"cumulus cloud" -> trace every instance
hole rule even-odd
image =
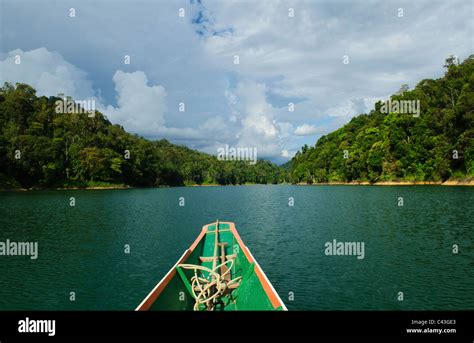
[[[119,70],[114,74],[113,79],[115,83],[115,89],[117,93],[117,107],[110,105],[104,110],[110,120],[115,123],[120,123],[126,129],[133,132],[139,132],[144,135],[156,133],[164,126],[164,114],[166,110],[166,92],[163,86],[157,85],[148,85],[148,81],[147,77],[143,71],[138,71],[129,73]]]
[[[37,94],[48,96],[62,94],[72,96],[75,100],[84,99],[96,99],[96,108],[104,113],[112,123],[122,125],[126,130],[155,139],[163,137],[170,138],[178,142],[201,148],[211,153],[215,150],[215,142],[208,139],[214,135],[230,135],[226,119],[220,116],[215,116],[204,121],[196,127],[175,127],[166,123],[165,116],[167,109],[167,93],[163,86],[150,84],[147,76],[143,71],[127,72],[120,70],[116,71],[112,78],[115,85],[116,99],[116,105],[104,105],[101,98],[94,95],[94,90],[86,72],[78,68],[64,59],[62,55],[42,47],[31,51],[24,51],[17,49],[4,54],[4,59],[0,61],[0,82],[20,82],[29,84],[37,90]],[[15,64],[15,58],[20,55],[21,64]]]
[[[265,85],[254,81],[246,80],[238,83],[235,89],[227,92],[227,97],[232,108],[239,125],[236,136],[237,140],[236,144],[240,146],[255,147],[258,149],[259,156],[266,157],[279,156],[281,153],[281,129],[279,124],[275,118],[275,108],[266,100],[266,89]],[[284,123],[282,127],[286,127]]]
[[[304,125],[299,126],[295,129],[294,133],[299,136],[306,136],[313,135],[319,132],[318,128],[312,125],[306,124],[302,124]]]
[[[376,100],[385,98],[405,83],[412,87],[421,79],[441,77],[444,58],[454,53],[462,60],[472,53],[472,36],[471,3],[465,1],[397,0],[360,2],[322,1],[317,3],[296,1],[230,2],[208,0],[186,2],[181,5],[186,11],[185,17],[179,17],[175,3],[145,0],[141,6],[125,3],[115,7],[101,2],[93,5],[88,1],[76,4],[77,19],[67,18],[64,6],[52,1],[45,7],[43,3],[5,1],[2,5],[2,15],[0,81],[26,82],[34,86],[40,95],[54,95],[64,93],[80,99],[95,97],[111,120],[124,126],[129,130],[152,139],[163,138],[211,153],[221,144],[242,144],[259,147],[259,156],[275,159],[292,155],[303,144],[313,145],[318,137],[346,123],[353,116],[370,110]],[[41,35],[34,35],[24,27],[41,27]],[[177,112],[177,103],[186,102],[186,113]],[[124,53],[132,56],[131,65],[123,65]],[[14,65],[14,54],[22,55],[22,65]],[[287,103],[295,102],[295,111],[288,111]],[[239,55],[240,65],[233,64],[233,55]],[[287,16],[289,7],[294,8],[294,17]],[[404,17],[398,17],[398,8],[404,8]],[[349,64],[343,64],[343,55],[349,55]]]
[[[117,106],[108,105],[104,110],[110,120],[121,125],[130,132],[136,132],[151,138],[170,138],[177,142],[212,153],[216,153],[218,144],[216,140],[220,137],[227,137],[232,135],[228,123],[222,116],[215,116],[207,119],[195,127],[175,127],[166,122],[165,113],[169,111],[167,104],[167,94],[163,85],[150,85],[147,76],[143,71],[138,71],[129,73],[118,70],[113,77],[115,84]]]
[[[50,51],[44,47],[32,50],[24,51],[20,49],[16,49],[4,54],[0,64],[0,82],[16,82],[29,84],[36,89],[38,95],[54,96],[60,93],[71,96],[77,99],[87,99],[96,98],[95,92],[89,79],[87,73],[68,62],[58,52]],[[15,63],[17,56],[19,57],[20,64]]]
[[[296,153],[296,151],[292,151],[285,149],[281,151],[281,157],[283,157],[285,159],[291,159]]]
[[[369,111],[374,108],[374,104],[378,101],[388,98],[388,95],[385,96],[377,97],[376,98],[372,97],[367,98],[357,97],[351,97],[345,100],[340,104],[329,108],[325,111],[328,117],[335,117],[342,118],[345,120],[350,120],[354,116],[359,114],[371,112]]]
[[[466,57],[473,51],[469,44],[473,32],[469,17],[470,5],[462,1],[450,3],[424,1],[410,2],[406,1],[354,2],[349,6],[344,2],[322,2],[314,6],[308,3],[273,1],[252,4],[252,11],[246,3],[234,3],[230,6],[219,2],[210,2],[207,7],[212,10],[216,19],[213,27],[228,26],[233,28],[232,34],[211,36],[206,41],[206,48],[217,64],[249,78],[263,79],[270,92],[286,97],[297,97],[305,99],[298,107],[293,119],[301,121],[313,121],[330,117],[349,119],[353,116],[371,109],[375,98],[379,99],[393,93],[404,83],[412,86],[421,79],[440,76],[444,59],[451,54]],[[230,61],[235,53],[240,56],[240,65],[234,66]],[[280,111],[285,120],[291,120],[292,114]],[[294,18],[288,17],[288,7],[294,8]],[[343,55],[349,55],[349,64],[343,64]],[[398,17],[398,11],[402,6],[405,15]],[[425,51],[430,51],[430,60],[426,59]]]

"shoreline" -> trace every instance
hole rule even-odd
[[[129,186],[91,186],[89,187],[65,187],[53,188],[35,189],[32,190],[79,190],[83,189],[88,190],[98,190],[117,189],[131,189],[135,187]]]
[[[458,180],[436,181],[383,181],[372,183],[364,181],[338,182],[340,181],[333,182],[315,183],[311,184],[307,183],[298,183],[295,185],[302,186],[311,186],[328,185],[330,186],[335,185],[364,186],[431,186],[474,186],[474,180]]]
[[[143,189],[187,187],[214,187],[237,186],[273,185],[284,185],[307,186],[468,186],[474,186],[474,179],[470,179],[466,180],[448,180],[443,182],[441,181],[384,181],[372,183],[365,181],[359,181],[343,182],[337,181],[333,182],[309,183],[301,183],[292,184],[288,183],[272,184],[253,184],[231,185],[209,184],[199,184],[175,186],[136,187],[127,185],[105,186],[75,187],[62,187],[40,188],[18,188],[4,189],[0,188],[0,192],[25,192],[38,191],[57,190],[61,191],[74,190],[114,190],[137,189]]]
[[[42,191],[61,190],[59,191],[68,190],[100,190],[127,189],[132,189],[135,187],[129,186],[91,186],[89,187],[61,187],[39,188],[16,188],[4,189],[0,188],[0,192],[27,192]]]

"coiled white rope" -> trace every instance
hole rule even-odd
[[[207,310],[214,310],[215,304],[222,295],[224,295],[229,286],[230,285],[238,282],[242,279],[242,275],[231,280],[227,281],[224,277],[231,272],[234,261],[233,259],[224,262],[219,265],[215,266],[212,270],[204,266],[191,264],[181,264],[177,267],[194,271],[194,275],[191,279],[191,289],[195,302],[193,309],[196,311],[200,311],[200,305],[205,303]],[[217,271],[221,267],[229,263],[230,261],[230,265],[226,271],[221,275]],[[208,277],[199,277],[197,271],[200,270],[202,275],[204,276],[203,272],[208,272]],[[195,289],[199,292],[196,294]]]

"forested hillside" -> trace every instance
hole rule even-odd
[[[460,179],[474,176],[474,54],[460,64],[456,63],[456,59],[451,57],[446,60],[444,77],[436,80],[428,79],[420,81],[412,91],[403,86],[399,92],[391,97],[391,101],[396,100],[420,100],[420,116],[407,113],[384,113],[383,102],[378,102],[370,113],[357,116],[341,128],[319,139],[314,147],[305,146],[295,155],[290,164],[290,180],[295,183],[301,182],[314,183],[320,182],[381,181],[408,180],[413,181],[443,181],[449,179]]]
[[[120,125],[113,125],[98,111],[94,117],[89,117],[87,113],[56,113],[55,104],[60,98],[54,97],[36,96],[36,90],[25,84],[12,85],[7,83],[0,90],[0,188],[36,187],[103,186],[112,185],[151,186],[197,184],[277,183],[284,178],[284,172],[275,165],[267,161],[258,161],[255,165],[241,161],[219,161],[216,157],[181,146],[174,145],[165,140],[152,141],[127,133]]]
[[[438,181],[474,177],[474,55],[459,65],[454,58],[447,58],[445,76],[437,80],[427,79],[420,81],[412,91],[403,86],[399,92],[391,97],[390,101],[419,100],[420,108],[419,116],[412,113],[386,112],[383,102],[378,102],[370,113],[357,116],[341,128],[320,138],[314,147],[305,146],[281,168],[267,161],[258,161],[256,165],[241,161],[219,161],[216,157],[181,146],[174,145],[165,140],[152,141],[127,133],[121,126],[110,123],[104,115],[98,112],[92,118],[86,113],[57,113],[55,106],[58,97],[38,97],[34,89],[26,84],[5,84],[0,90],[0,188],[58,187],[116,185],[145,186],[170,186],[196,184],[278,183],[289,179],[292,183],[301,183],[367,181],[371,182],[400,180],[415,181]]]

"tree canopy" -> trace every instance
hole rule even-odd
[[[152,141],[127,133],[120,125],[112,125],[102,113],[96,111],[95,116],[91,117],[88,113],[56,113],[54,104],[62,99],[55,97],[36,96],[36,91],[29,85],[18,83],[14,85],[7,83],[0,90],[0,188],[30,187],[58,187],[120,184],[134,186],[174,186],[192,184],[211,184],[278,183],[283,179],[285,174],[282,169],[267,161],[259,160],[254,165],[244,161],[220,161],[214,156],[193,150],[186,147],[172,144],[166,140]]]
[[[413,90],[409,90],[407,85],[402,85],[399,92],[390,97],[390,101],[419,100],[420,108],[419,118],[411,113],[385,112],[381,110],[384,103],[378,102],[370,113],[357,116],[340,129],[321,137],[313,147],[304,146],[286,166],[290,166],[290,180],[295,183],[301,182],[314,183],[320,182],[381,181],[403,180],[426,181],[442,181],[452,178],[457,179],[474,176],[474,54],[460,64],[453,55],[447,59],[445,65],[446,71],[444,77],[436,80],[426,79],[419,82]]]
[[[153,141],[128,133],[120,125],[114,125],[99,111],[92,117],[85,113],[56,113],[55,104],[61,98],[38,96],[31,86],[20,83],[13,85],[7,82],[0,90],[0,188],[60,187],[120,184],[134,186],[173,186],[195,184],[214,184],[277,183],[289,180],[294,183],[409,180],[422,181],[438,181],[474,177],[474,54],[461,63],[451,56],[445,62],[446,73],[442,78],[421,80],[412,91],[405,83],[389,100],[393,102],[419,101],[420,116],[410,113],[399,113],[380,101],[370,113],[358,115],[341,128],[320,138],[312,148],[306,145],[289,161],[280,168],[268,161],[258,160],[255,165],[242,161],[220,161],[216,157],[162,140]]]

